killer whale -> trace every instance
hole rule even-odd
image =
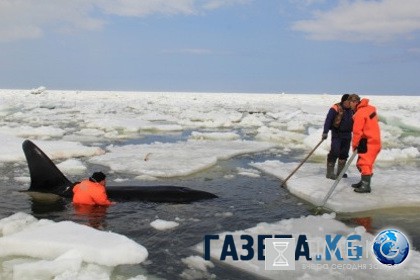
[[[26,158],[29,170],[31,182],[30,186],[27,192],[37,192],[54,194],[66,198],[71,198],[73,194],[72,189],[77,182],[72,182],[65,176],[45,153],[30,140],[25,140],[22,145],[23,150]],[[169,203],[186,203],[205,199],[218,198],[215,194],[185,187],[173,186],[107,186],[106,189],[109,199],[117,202],[130,201],[168,202]]]

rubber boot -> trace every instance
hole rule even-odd
[[[355,188],[354,191],[360,193],[370,193],[371,191],[370,185],[371,183],[371,175],[362,175],[361,186],[359,188]]]
[[[346,162],[346,160],[338,160],[337,168],[337,172],[336,176],[337,178],[345,166]],[[343,178],[347,178],[349,176],[345,173],[343,176]]]
[[[326,178],[328,178],[334,180],[337,178],[337,177],[334,172],[335,166],[335,162],[327,162],[327,169]]]
[[[362,185],[362,177],[359,182],[351,185],[351,187],[356,189],[361,187]]]

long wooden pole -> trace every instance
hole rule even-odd
[[[284,187],[285,187],[286,182],[294,175],[297,171],[307,160],[321,144],[325,139],[321,139],[321,140],[313,149],[304,159],[292,172],[282,183],[281,186]]]

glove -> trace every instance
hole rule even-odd
[[[367,140],[366,138],[362,138],[359,142],[359,145],[357,147],[357,151],[359,154],[363,154],[367,152],[368,150],[367,144]]]
[[[322,136],[322,140],[323,140],[327,139],[328,135],[328,133],[323,133]]]

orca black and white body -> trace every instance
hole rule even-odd
[[[71,198],[73,194],[72,190],[75,183],[69,181],[66,177],[57,167],[45,153],[32,142],[29,140],[25,140],[22,145],[23,150],[29,167],[31,182],[28,192],[51,193],[62,197]],[[195,190],[186,187],[168,186],[107,186],[106,189],[109,200],[120,202],[125,201],[144,201],[157,202],[180,203],[186,203],[205,199],[218,198],[214,194],[203,191]]]

